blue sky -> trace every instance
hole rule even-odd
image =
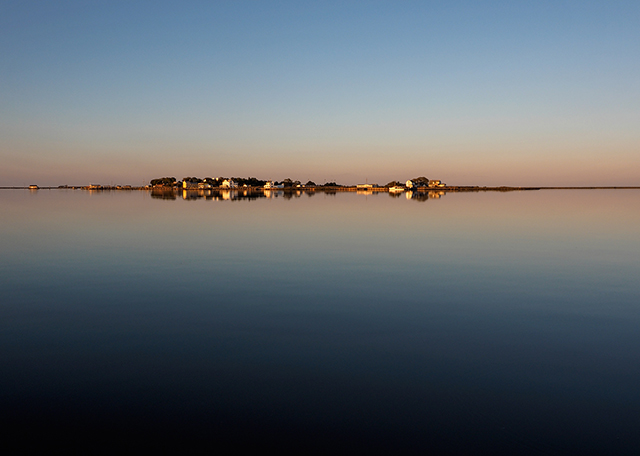
[[[381,183],[423,175],[462,185],[640,185],[640,2],[537,1],[527,2],[115,2],[3,2],[0,10],[0,186],[31,184],[142,183],[159,176],[246,176],[354,183],[366,180]]]

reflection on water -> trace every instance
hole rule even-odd
[[[226,201],[253,200],[266,197],[269,198],[278,196],[269,191],[232,190],[226,189],[182,189],[160,188],[153,188],[150,192],[151,198],[167,200],[176,200],[180,194],[183,200],[197,200],[202,199],[210,201]]]
[[[213,201],[221,201],[253,200],[261,198],[277,198],[281,197],[287,200],[294,198],[299,198],[304,194],[310,197],[318,193],[329,195],[336,195],[338,192],[334,190],[323,190],[319,191],[311,190],[289,190],[253,189],[247,190],[237,189],[176,189],[159,187],[151,189],[150,194],[153,199],[176,200],[180,194],[183,200],[194,200],[203,199]],[[431,199],[438,199],[445,195],[445,191],[409,191],[403,192],[383,192],[394,198],[398,198],[403,194],[407,200],[413,200],[422,202]],[[362,190],[357,190],[356,194],[362,196],[371,196],[380,194],[380,191]]]
[[[155,188],[150,192],[0,191],[2,261],[0,265],[0,445],[63,441],[118,442],[126,436],[150,444],[224,446],[334,452],[346,449],[374,452],[457,454],[639,454],[640,407],[640,336],[640,237],[639,191],[591,191],[480,193],[400,192],[398,197],[371,196],[379,193],[225,190],[163,191]],[[437,199],[435,205],[414,203]],[[226,204],[241,199],[249,204]]]
[[[419,191],[409,191],[405,192],[406,199],[410,200],[414,200],[422,202],[431,199],[438,199],[445,195],[445,191],[437,191],[434,190],[430,191],[423,192]]]
[[[170,188],[152,188],[150,193],[151,197],[156,199],[173,200],[177,200],[177,194],[178,190]]]

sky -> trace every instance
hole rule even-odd
[[[0,186],[27,185],[145,184],[156,177],[251,177],[351,184],[366,182],[379,184],[422,176],[458,185],[640,185],[640,3],[636,1],[366,1],[201,1],[1,1],[0,6]]]

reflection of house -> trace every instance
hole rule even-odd
[[[183,187],[183,191],[182,194],[183,200],[197,200],[197,199],[202,197],[198,192],[192,191],[188,191],[194,189],[184,189]]]
[[[222,181],[221,187],[226,188],[237,188],[238,186],[236,182],[234,180],[230,179],[226,179]]]
[[[406,199],[410,200],[409,199],[423,202],[432,199],[438,199],[446,193],[442,190],[430,190],[425,192],[410,190],[405,193]]]
[[[265,189],[264,192],[264,196],[268,198],[270,198],[279,197],[284,195],[284,193],[282,190],[276,191],[275,191],[271,189]]]

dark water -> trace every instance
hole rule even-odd
[[[124,449],[136,445],[143,449],[166,447],[372,453],[385,452],[448,454],[640,454],[640,192],[633,190],[445,194],[413,199],[346,193],[248,199],[175,198],[143,192],[28,191],[0,191],[0,449],[23,449],[42,441],[51,448]]]

